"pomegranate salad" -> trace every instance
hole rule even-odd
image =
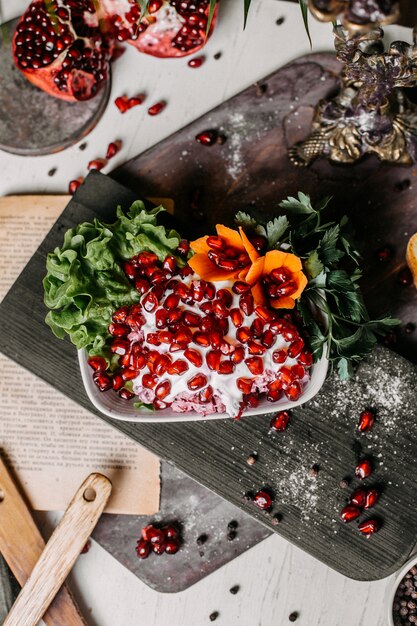
[[[356,357],[349,356],[349,351],[360,352],[360,328],[366,330],[368,352],[372,342],[372,333],[395,321],[389,320],[354,322],[355,332],[348,336],[349,317],[345,314],[341,337],[337,332],[337,318],[331,297],[339,304],[345,296],[351,304],[355,294],[361,307],[355,269],[350,293],[347,271],[332,269],[334,261],[326,267],[319,256],[338,258],[335,235],[330,248],[327,229],[318,244],[313,217],[320,214],[316,209],[306,220],[314,231],[316,248],[302,256],[294,253],[299,231],[304,245],[310,236],[305,227],[292,231],[287,217],[281,216],[261,227],[247,214],[237,214],[238,228],[234,229],[218,224],[216,235],[208,235],[191,242],[181,238],[175,230],[167,230],[157,222],[163,206],[147,211],[142,201],[136,201],[125,215],[119,207],[116,223],[108,225],[96,220],[78,225],[65,234],[63,246],[47,256],[47,275],[44,280],[45,302],[49,310],[46,321],[58,338],[68,335],[77,348],[86,350],[93,380],[101,392],[115,393],[136,407],[185,413],[192,411],[202,415],[225,413],[232,417],[240,417],[247,407],[255,407],[264,398],[273,403],[283,399],[298,401],[310,377],[310,367],[325,351],[342,375]],[[312,315],[312,305],[327,314],[327,327]],[[295,204],[295,198],[282,202],[283,209]],[[310,199],[301,193],[300,205]],[[336,279],[341,283],[338,293]]]

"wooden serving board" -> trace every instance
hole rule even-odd
[[[339,168],[320,161],[308,170],[293,169],[286,155],[286,142],[306,131],[307,119],[316,100],[335,88],[338,68],[330,57],[305,58],[282,69],[266,80],[267,89],[250,88],[117,171],[114,177],[135,187],[135,194],[99,173],[91,174],[62,215],[0,307],[0,350],[94,412],[82,388],[73,345],[55,340],[45,326],[41,287],[46,253],[62,243],[63,231],[79,222],[97,217],[112,222],[116,203],[126,208],[136,195],[174,197],[177,216],[194,236],[210,228],[216,221],[231,223],[235,211],[250,208],[263,218],[273,214],[279,199],[300,189],[318,197],[333,192],[337,209],[349,212],[361,228],[360,237],[366,256],[367,277],[365,283],[374,314],[389,308],[407,322],[414,320],[416,300],[413,289],[397,286],[395,274],[402,265],[406,231],[417,230],[412,206],[413,196],[404,180],[412,180],[416,170],[385,167],[370,159],[352,168]],[[269,416],[187,424],[130,424],[104,419],[280,534],[342,573],[353,578],[370,580],[387,576],[404,562],[416,544],[417,532],[413,493],[417,476],[416,367],[386,348],[379,347],[348,384],[332,378],[312,402],[294,412],[289,429],[278,436],[268,435]],[[382,531],[366,542],[353,525],[345,526],[338,521],[338,512],[346,500],[346,492],[339,488],[340,479],[352,475],[357,458],[364,453],[372,455],[376,470],[369,484],[379,483],[384,492],[374,512],[383,522]],[[274,527],[272,518],[244,502],[243,495],[267,485],[275,494],[274,512],[282,513],[282,523]],[[378,410],[378,422],[371,434],[358,436],[356,429],[358,413],[370,404]],[[217,126],[227,137],[226,144],[205,148],[193,140],[198,131]],[[388,267],[377,267],[373,254],[379,240],[396,246],[395,258]],[[415,354],[413,334],[404,336],[396,346],[406,353]],[[248,467],[246,457],[255,450],[260,454],[257,464]],[[307,472],[314,463],[321,468],[315,479]]]

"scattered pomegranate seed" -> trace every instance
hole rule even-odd
[[[196,367],[201,367],[203,361],[202,356],[199,352],[193,349],[186,349],[184,352],[184,356]]]
[[[212,350],[207,352],[206,357],[206,361],[208,366],[210,370],[215,371],[217,371],[219,367],[221,360],[221,352],[219,351]]]
[[[205,56],[204,55],[200,55],[202,56],[192,58],[188,62],[188,66],[192,68],[199,68],[203,64],[205,60]]]
[[[107,164],[107,160],[102,158],[96,158],[98,159],[91,160],[88,165],[88,170],[97,170],[99,171],[104,168]]]
[[[371,508],[375,505],[379,498],[379,492],[374,488],[367,490],[365,503],[363,506],[364,509],[367,510]]]
[[[367,458],[360,461],[355,468],[355,474],[358,478],[363,479],[364,479],[370,476],[372,472],[372,465],[370,459]]]
[[[288,353],[286,349],[282,349],[273,352],[272,357],[273,361],[278,364],[282,364],[287,359]]]
[[[148,114],[151,116],[155,116],[161,113],[166,106],[167,103],[164,101],[159,101],[153,105],[148,108]]]
[[[93,375],[93,379],[96,385],[99,389],[102,392],[106,391],[112,388],[112,383],[110,377],[104,372],[97,372]]]
[[[150,546],[148,542],[143,539],[139,539],[136,546],[136,551],[139,558],[144,559],[145,559],[149,556],[150,552]]]
[[[350,494],[349,503],[357,507],[362,508],[365,506],[366,502],[367,494],[367,490],[364,488],[358,487],[360,488],[355,489],[351,495]]]
[[[368,538],[373,534],[377,532],[380,528],[380,522],[376,519],[371,519],[363,522],[358,525],[358,529],[360,533]]]
[[[128,340],[118,338],[113,341],[110,345],[110,350],[115,354],[122,356],[128,353],[130,346],[130,344]]]
[[[391,247],[385,245],[377,250],[376,252],[376,256],[379,261],[384,263],[391,260],[393,255],[393,251]]]
[[[252,340],[249,340],[247,344],[249,353],[253,355],[261,355],[265,354],[266,350],[266,347]]]
[[[126,337],[130,331],[129,327],[125,324],[123,324],[111,323],[108,328],[109,333],[114,336],[119,338]]]
[[[166,553],[172,555],[177,553],[180,548],[180,543],[178,539],[173,538],[166,542],[165,551]]]
[[[115,99],[115,104],[121,113],[124,113],[130,109],[143,103],[143,96],[138,96],[130,98],[127,98],[127,96],[121,96]]]
[[[82,177],[77,178],[77,179],[70,181],[68,189],[70,195],[74,195],[77,190],[84,181],[84,178]]]
[[[236,381],[237,388],[245,394],[250,394],[251,392],[252,387],[253,383],[253,380],[249,378],[238,378]]]
[[[259,375],[263,373],[263,359],[255,356],[256,357],[252,357],[245,359],[245,363],[247,366],[250,372],[254,375]]]
[[[285,431],[288,425],[290,417],[289,413],[286,411],[281,411],[275,415],[272,419],[270,423],[270,431],[277,431],[281,432]]]
[[[105,371],[107,368],[107,364],[106,360],[102,357],[101,357],[95,356],[97,357],[90,357],[88,360],[88,364],[94,371],[99,372]]]
[[[194,391],[200,389],[206,385],[207,383],[207,377],[203,374],[200,373],[195,375],[190,379],[188,380],[187,385],[190,390]]]
[[[259,235],[255,236],[250,236],[250,241],[255,248],[258,252],[262,252],[266,249],[267,243],[268,243],[266,238],[260,235],[258,236]]]
[[[211,146],[215,144],[217,140],[218,135],[217,131],[213,130],[206,130],[196,135],[195,140],[196,138],[196,141],[205,146]]]
[[[106,159],[110,159],[114,157],[120,150],[122,146],[122,140],[118,140],[114,142],[111,142],[108,146],[106,155]]]
[[[298,357],[298,361],[303,365],[307,367],[310,367],[313,363],[313,357],[311,353],[305,350],[303,350]]]
[[[219,375],[220,374],[227,375],[231,374],[235,370],[235,366],[233,362],[231,361],[226,360],[221,362],[218,368]]]
[[[255,505],[259,508],[263,510],[268,510],[271,508],[272,504],[272,498],[269,493],[263,490],[260,490],[262,491],[258,491],[253,497],[252,500]]]
[[[179,255],[184,257],[187,256],[190,250],[190,244],[188,240],[182,239],[179,244],[177,248],[177,252]]]
[[[165,381],[161,383],[156,387],[155,392],[156,397],[160,400],[164,400],[166,396],[170,394],[171,388],[171,384],[169,381]]]
[[[126,388],[122,388],[119,392],[119,397],[123,399],[124,400],[129,400],[136,396],[135,395],[135,394]]]
[[[340,518],[342,522],[348,523],[356,519],[360,516],[362,510],[358,507],[353,505],[346,505],[341,511],[339,515]]]
[[[372,427],[375,421],[375,415],[372,411],[368,410],[364,410],[360,415],[359,419],[358,430],[361,432],[368,432]]]
[[[212,399],[213,395],[213,390],[211,386],[210,385],[202,389],[202,390],[199,395],[199,401],[202,403],[206,403],[210,401]]]

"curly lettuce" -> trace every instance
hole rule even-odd
[[[181,237],[175,230],[167,230],[156,222],[158,214],[165,210],[161,205],[147,212],[143,201],[135,201],[126,214],[117,207],[117,220],[112,224],[104,224],[97,219],[80,224],[65,233],[63,245],[47,256],[46,267],[47,273],[43,281],[45,305],[50,309],[46,317],[46,322],[57,337],[61,339],[68,335],[72,343],[79,349],[86,349],[90,355],[109,356],[107,346],[109,338],[108,327],[115,309],[140,301],[140,295],[127,278],[122,267],[123,262],[144,251],[154,252],[162,262],[168,254],[175,255],[180,266],[185,263],[175,254]]]

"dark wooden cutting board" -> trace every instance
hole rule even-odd
[[[360,228],[359,237],[365,253],[366,285],[370,307],[378,314],[390,309],[408,322],[415,319],[416,299],[412,288],[399,287],[395,277],[402,264],[407,231],[417,230],[412,193],[404,181],[415,176],[416,170],[386,167],[371,159],[349,169],[318,163],[308,170],[294,169],[286,159],[287,138],[304,133],[312,106],[318,98],[335,88],[337,68],[333,60],[321,56],[304,59],[280,70],[265,81],[266,88],[252,87],[117,171],[114,177],[137,188],[136,195],[100,174],[92,174],[78,192],[0,306],[0,350],[94,412],[84,392],[78,370],[74,347],[54,339],[45,325],[41,288],[46,253],[61,244],[65,229],[96,216],[105,221],[113,220],[115,203],[126,208],[135,195],[175,197],[177,217],[181,219],[187,232],[194,234],[207,230],[215,221],[231,223],[234,212],[250,207],[259,215],[270,216],[281,198],[302,188],[316,198],[333,192],[337,210],[350,213]],[[209,422],[155,425],[120,423],[101,417],[283,536],[337,570],[353,578],[370,580],[384,577],[400,567],[415,545],[417,534],[413,494],[417,477],[416,368],[387,348],[379,347],[348,384],[332,378],[308,406],[294,411],[289,429],[279,436],[268,435],[269,416]],[[384,492],[374,512],[383,522],[382,530],[368,541],[359,535],[354,525],[343,526],[336,517],[347,496],[338,483],[346,476],[350,476],[360,454],[372,455],[376,470],[369,484],[379,483]],[[272,518],[244,502],[244,493],[268,486],[275,494],[274,512],[282,513],[282,523],[274,527]],[[371,434],[358,436],[356,429],[358,413],[369,404],[378,410],[378,422]],[[225,144],[206,148],[194,142],[195,133],[210,127],[217,127],[228,137]],[[373,252],[379,241],[394,244],[395,256],[388,266],[377,266]],[[412,334],[402,336],[396,347],[407,354],[415,354],[415,339]],[[256,449],[260,460],[251,468],[246,463],[247,455]],[[316,478],[311,477],[307,471],[315,463],[321,468]]]

